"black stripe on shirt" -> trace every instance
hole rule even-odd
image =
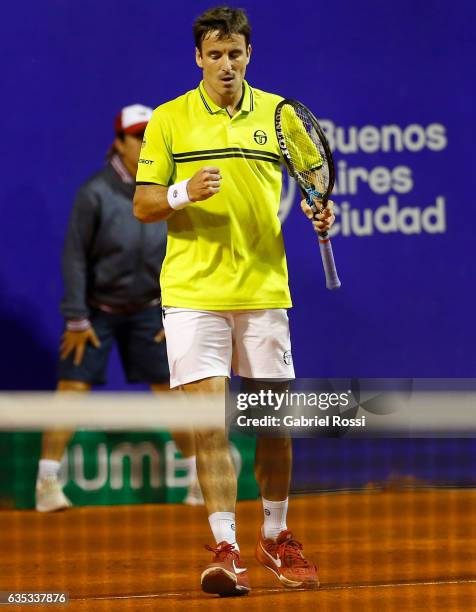
[[[235,152],[233,153],[224,153],[211,155],[201,156],[197,156],[185,158],[175,159],[174,161],[177,163],[181,163],[198,161],[207,160],[222,159],[227,158],[239,158],[252,159],[274,163],[279,164],[279,159],[276,159],[259,155],[246,154],[242,152]]]
[[[274,153],[267,151],[262,150],[248,149],[237,147],[227,147],[229,148],[206,150],[201,150],[179,153],[174,153],[173,157],[175,161],[179,161],[180,158],[188,158],[196,156],[212,155],[224,153],[230,153],[234,152],[238,153],[259,155],[263,157],[267,157],[275,161],[280,161],[280,156]]]

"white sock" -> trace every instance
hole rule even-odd
[[[234,545],[235,550],[239,551],[239,548],[236,539],[235,513],[229,512],[215,512],[208,516],[211,529],[217,544],[223,541]]]
[[[189,475],[189,482],[192,483],[197,479],[196,458],[195,455],[185,458],[182,459],[184,466],[185,469]]]
[[[60,468],[60,462],[58,461],[46,459],[40,459],[39,464],[38,475],[38,479],[49,477],[58,477],[59,472]]]
[[[276,539],[281,531],[287,530],[286,518],[288,506],[288,498],[282,501],[272,501],[262,498],[263,509],[264,513],[264,521],[262,530],[263,536],[267,539]]]

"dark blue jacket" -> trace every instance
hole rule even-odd
[[[79,319],[89,316],[88,300],[114,306],[146,303],[160,296],[159,276],[165,254],[167,227],[165,222],[142,224],[133,215],[133,199],[135,183],[125,181],[109,162],[106,167],[91,178],[79,189],[70,218],[64,247],[62,263],[65,292],[61,305],[61,312],[66,319]]]

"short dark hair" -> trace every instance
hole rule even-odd
[[[244,36],[247,47],[250,43],[251,27],[246,12],[242,9],[232,8],[225,6],[220,6],[215,8],[207,10],[196,19],[193,25],[193,33],[196,47],[200,50],[203,39],[211,32],[216,30],[219,34],[219,38],[226,38],[233,34],[240,34]]]

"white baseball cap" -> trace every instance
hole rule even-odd
[[[124,107],[118,114],[115,120],[115,129],[116,133],[137,133],[143,131],[145,128],[152,115],[153,109],[149,107],[139,104],[135,104]]]

